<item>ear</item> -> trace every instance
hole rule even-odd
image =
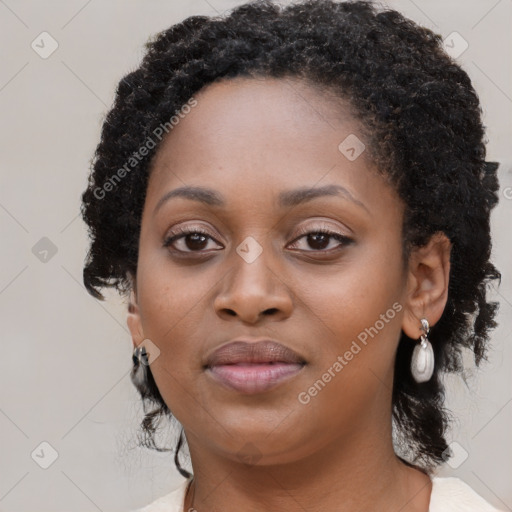
[[[422,333],[420,319],[425,317],[431,326],[435,325],[441,317],[447,302],[450,271],[450,257],[452,244],[445,234],[441,232],[436,232],[425,246],[413,249],[410,255],[408,268],[407,283],[407,293],[404,306],[405,312],[403,318],[402,329],[407,336],[413,339],[418,339]]]
[[[140,345],[145,338],[142,327],[139,306],[137,302],[136,289],[136,283],[134,278],[130,275],[130,280],[132,281],[132,285],[130,293],[130,297],[128,306],[127,325],[130,331],[132,339],[132,342],[134,349]]]

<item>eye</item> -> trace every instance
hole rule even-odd
[[[205,230],[199,227],[195,227],[185,228],[179,227],[164,240],[163,247],[172,247],[177,252],[202,252],[208,248],[209,239],[216,242],[212,236]],[[181,245],[181,248],[176,246]]]
[[[208,246],[211,241],[218,243],[211,235],[208,231],[200,227],[179,227],[164,240],[163,247],[173,247],[175,252],[182,253],[198,253],[207,252],[208,249],[213,250],[219,250]],[[291,244],[292,248],[297,248],[298,240],[305,239],[307,244],[313,249],[299,249],[308,252],[328,252],[332,249],[336,249],[348,245],[354,241],[352,239],[328,228],[323,227],[313,230],[309,230],[305,229],[300,232],[301,236],[297,237]],[[334,241],[338,241],[333,246],[329,247]]]
[[[337,249],[350,244],[354,241],[350,238],[337,232],[331,230],[327,228],[322,228],[314,230],[302,230],[302,236],[296,238],[292,244],[296,246],[298,241],[305,238],[307,245],[313,248],[311,250],[303,249],[308,252],[327,252],[333,249]],[[333,246],[329,247],[333,241],[339,242]]]

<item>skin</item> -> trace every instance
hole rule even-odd
[[[374,168],[365,151],[352,162],[337,147],[350,133],[365,141],[357,123],[341,102],[298,80],[237,78],[209,85],[194,96],[198,103],[164,139],[153,161],[142,219],[137,276],[131,298],[133,308],[127,319],[134,346],[144,343],[150,355],[155,346],[160,350],[150,367],[163,399],[185,430],[195,477],[185,504],[201,512],[238,510],[337,511],[371,510],[427,512],[431,491],[431,479],[423,472],[404,464],[394,453],[391,430],[391,396],[394,358],[402,329],[412,339],[419,339],[422,316],[433,326],[441,316],[447,300],[450,245],[445,235],[434,236],[428,245],[414,251],[406,263],[402,258],[402,225],[404,205],[392,187]],[[307,363],[296,377],[263,394],[245,395],[216,384],[203,370],[204,357],[217,347],[240,336],[272,337],[301,355]],[[403,307],[307,405],[299,402],[297,396],[311,387],[366,328],[372,326],[397,302]],[[331,184],[343,186],[358,203],[345,194],[318,197],[291,207],[278,207],[278,193],[299,187],[316,188]],[[170,199],[155,212],[159,200],[168,192],[184,185],[210,187],[225,197],[225,206],[210,206],[181,196]],[[207,229],[209,235],[201,244],[185,237],[164,248],[164,240],[178,227]],[[261,245],[262,253],[249,264],[235,250],[250,235]],[[346,244],[329,237],[316,244],[298,231],[314,232],[327,228],[353,240]]]

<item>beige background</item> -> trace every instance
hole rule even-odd
[[[131,365],[131,342],[125,322],[125,307],[114,293],[106,303],[99,303],[87,294],[82,284],[82,266],[87,247],[86,229],[78,215],[81,191],[85,188],[89,162],[98,140],[102,118],[111,102],[118,79],[138,64],[147,37],[193,14],[214,15],[243,2],[223,0],[88,0],[49,1],[0,0],[0,36],[3,50],[0,59],[1,156],[0,219],[2,230],[2,261],[0,267],[0,297],[2,340],[0,410],[0,511],[126,511],[142,505],[171,490],[181,480],[169,455],[131,448],[141,414],[139,402],[128,376]],[[458,58],[473,80],[482,102],[488,139],[488,159],[500,161],[501,203],[493,213],[494,261],[503,273],[502,285],[495,297],[502,303],[489,364],[475,374],[467,389],[461,381],[449,379],[448,404],[459,418],[450,438],[466,450],[468,457],[455,470],[446,465],[441,474],[459,476],[499,509],[512,511],[512,393],[511,376],[512,286],[511,251],[512,187],[511,165],[512,115],[512,0],[388,1],[389,5],[445,36],[456,30],[470,45]],[[45,60],[31,48],[31,42],[43,31],[48,31],[60,46]],[[33,247],[46,236],[58,251],[44,263],[33,252]],[[51,462],[52,449],[39,443],[48,442],[59,456],[46,470],[35,463]]]

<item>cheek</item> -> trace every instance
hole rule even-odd
[[[342,355],[351,350],[354,354],[347,354],[347,358],[351,358],[349,366],[357,368],[372,366],[381,369],[391,365],[401,327],[401,312],[404,306],[400,304],[401,292],[401,264],[396,255],[388,254],[379,258],[374,258],[370,256],[365,258],[364,252],[341,269],[319,279],[305,276],[302,282],[304,312],[309,318],[308,323],[316,333],[323,348],[318,353],[318,362],[324,366],[335,361],[338,355]]]
[[[141,321],[144,335],[157,345],[160,350],[159,364],[155,366],[155,370],[162,364],[178,378],[185,366],[184,361],[192,361],[198,354],[199,344],[204,343],[199,333],[203,322],[210,283],[204,279],[193,277],[192,271],[171,271],[167,265],[152,265],[148,271],[141,271],[139,285]]]
[[[141,321],[145,336],[158,346],[160,353],[151,365],[151,372],[162,397],[171,411],[181,422],[183,413],[190,404],[190,396],[195,394],[193,389],[200,365],[197,360],[199,351],[197,344],[201,342],[198,332],[205,305],[203,301],[204,291],[191,283],[190,279],[179,278],[174,274],[158,272],[154,266],[150,273],[141,277],[140,303]]]
[[[307,381],[300,390],[309,403],[303,407],[314,418],[322,418],[321,426],[326,436],[339,434],[340,427],[350,429],[343,418],[360,418],[384,402],[389,401],[391,389],[388,385],[393,370],[395,353],[401,330],[401,318],[403,307],[398,300],[400,291],[392,274],[382,278],[380,273],[366,268],[365,272],[354,272],[341,275],[336,279],[326,280],[319,286],[311,287],[304,301],[309,319],[306,323],[312,327],[310,331],[318,344],[318,350],[312,351],[313,359]]]

